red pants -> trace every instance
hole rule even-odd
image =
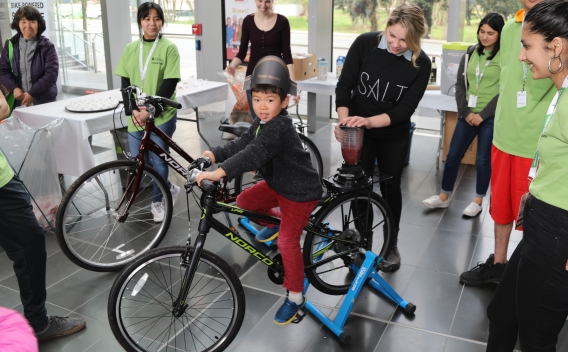
[[[292,201],[280,195],[268,186],[265,181],[261,182],[242,192],[237,199],[237,206],[241,208],[281,218],[278,240],[278,248],[282,256],[285,273],[283,287],[292,292],[302,292],[304,288],[304,266],[300,244],[300,238],[304,229],[313,210],[316,206],[319,200],[303,202],[298,202]],[[270,227],[274,227],[276,225],[266,224]],[[273,208],[280,207],[280,211]]]
[[[521,198],[524,193],[528,192],[529,183],[528,174],[532,163],[532,159],[511,155],[500,150],[494,144],[492,147],[492,163],[491,187],[490,207],[489,211],[494,222],[501,225],[509,224],[517,219]],[[517,229],[522,231],[522,228]]]

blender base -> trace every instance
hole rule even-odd
[[[372,186],[372,179],[366,176],[361,165],[350,165],[344,163],[341,167],[337,169],[337,173],[323,180],[323,181],[327,189],[335,189],[341,192],[362,190]]]

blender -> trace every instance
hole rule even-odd
[[[334,187],[343,191],[348,190],[357,190],[366,188],[372,183],[365,175],[362,167],[359,162],[362,152],[364,129],[363,127],[355,127],[340,125],[340,134],[341,150],[344,161],[341,167],[337,169],[337,173],[325,180],[327,185]]]

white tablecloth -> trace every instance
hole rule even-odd
[[[15,109],[12,114],[31,127],[39,128],[60,117],[65,118],[60,136],[57,140],[54,147],[58,172],[67,175],[79,176],[95,166],[95,159],[88,142],[88,136],[114,129],[113,118],[115,111],[109,111],[94,113],[74,113],[66,111],[65,107],[72,101],[93,98],[103,98],[120,95],[117,89],[91,95],[74,98],[36,106]],[[182,109],[188,109],[226,100],[226,116],[228,117],[236,101],[234,94],[227,83],[204,81],[200,87],[183,87],[177,90],[177,99],[182,105]],[[119,117],[123,106],[119,106],[116,110],[116,127],[122,127]],[[127,120],[123,120],[125,126]]]

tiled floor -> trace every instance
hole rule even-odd
[[[385,351],[471,352],[484,351],[488,330],[488,324],[485,311],[496,286],[464,287],[457,279],[461,272],[486,259],[493,249],[493,223],[485,206],[481,215],[473,219],[462,218],[461,212],[473,197],[475,188],[475,167],[461,166],[454,197],[448,210],[430,210],[421,205],[421,200],[439,192],[441,174],[437,175],[434,163],[438,139],[417,133],[413,138],[410,163],[403,173],[403,207],[399,246],[403,264],[399,272],[382,275],[400,295],[418,307],[414,316],[406,316],[391,302],[372,289],[365,288],[359,297],[345,326],[345,331],[352,335],[351,345],[342,345],[332,333],[309,313],[300,324],[278,327],[272,323],[273,316],[283,300],[284,290],[267,280],[265,268],[216,234],[210,236],[206,247],[228,261],[240,277],[245,288],[247,304],[244,324],[228,351]],[[81,269],[68,260],[60,250],[53,233],[47,232],[47,259],[48,313],[55,315],[82,315],[87,321],[87,329],[68,337],[55,339],[40,344],[40,351],[121,351],[111,332],[106,313],[109,290],[117,274],[91,272]],[[16,280],[6,253],[0,249],[0,305],[22,310]],[[310,136],[320,149],[325,165],[325,175],[329,175],[341,162],[339,143],[333,139],[330,125]],[[194,123],[179,121],[174,139],[192,155],[199,155],[206,145],[199,139]],[[169,231],[161,246],[185,243],[187,233],[186,204],[180,200],[175,206],[175,216]],[[307,297],[333,318],[342,302],[342,297],[324,295],[312,289]],[[202,110],[203,130],[212,144],[220,144],[219,115]],[[115,158],[111,134],[105,133],[94,137],[93,144],[111,148],[96,156],[98,163]],[[568,349],[566,326],[557,347],[559,351]],[[509,250],[513,250],[522,235],[516,232],[512,237]],[[170,174],[170,180],[181,186],[184,180],[176,174]],[[197,208],[191,199],[191,209]],[[194,232],[197,223],[192,220]]]

